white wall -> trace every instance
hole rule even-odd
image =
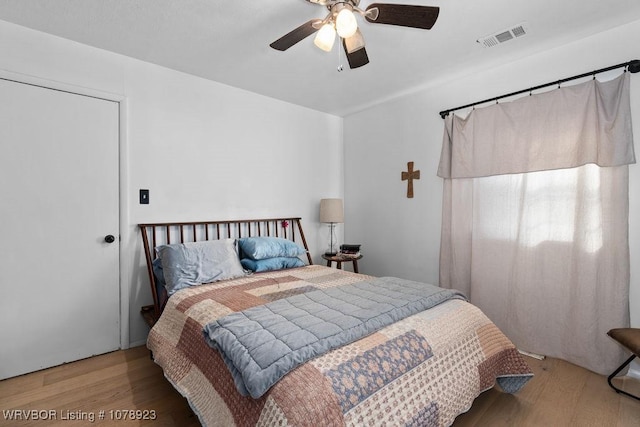
[[[343,166],[342,119],[104,51],[0,21],[0,70],[115,94],[124,98],[124,139],[121,168],[122,172],[121,274],[125,296],[129,301],[129,343],[142,344],[148,331],[139,313],[140,306],[152,303],[136,224],[143,222],[301,216],[307,239],[316,263],[325,247],[326,231],[318,221],[319,200],[324,197],[343,197]],[[138,205],[139,188],[150,189],[150,205]]]
[[[362,272],[375,275],[394,275],[438,284],[438,270],[442,197],[442,181],[436,175],[440,155],[443,124],[439,111],[563,78],[639,58],[636,40],[640,40],[640,20],[630,24],[490,70],[468,70],[467,74],[454,76],[449,80],[347,117],[344,121],[345,167],[345,239],[350,242],[361,243],[364,257],[360,262]],[[631,325],[640,328],[640,165],[630,165]],[[415,199],[405,198],[406,184],[399,179],[408,161],[415,161],[415,168],[421,169],[421,179],[414,182]],[[631,77],[633,118],[636,126],[636,134],[640,134],[640,73]],[[619,70],[601,78],[612,78]],[[487,56],[493,51],[486,49]]]

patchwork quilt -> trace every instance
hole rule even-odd
[[[234,379],[238,392],[258,398],[287,373],[297,366],[330,350],[341,347],[402,319],[435,306],[451,298],[465,298],[462,294],[428,284],[391,277],[385,277],[362,282],[312,291],[289,297],[228,315],[205,326],[204,331],[205,338],[209,345],[219,350]]]
[[[291,296],[342,285],[362,283],[374,279],[369,276],[314,265],[266,273],[181,290],[170,298],[161,317],[149,334],[148,346],[167,378],[187,399],[204,426],[270,426],[274,425],[319,426],[370,425],[447,426],[452,424],[456,416],[468,410],[476,397],[496,383],[506,392],[516,393],[533,374],[508,338],[476,307],[461,299],[453,299],[389,325],[358,340],[314,358],[291,371],[258,399],[238,394],[234,381],[219,352],[206,343],[203,334],[205,325],[230,314]]]

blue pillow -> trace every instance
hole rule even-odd
[[[240,263],[234,240],[230,239],[217,240],[165,245],[159,246],[156,250],[161,261],[167,292],[169,296],[181,289],[222,280],[235,278],[247,275]]]
[[[243,258],[241,261],[242,266],[247,269],[256,272],[271,271],[304,266],[306,265],[302,260],[296,257],[275,257],[259,260],[253,260],[249,258]]]
[[[238,239],[238,244],[243,255],[242,258],[249,258],[255,260],[280,257],[295,257],[306,254],[305,248],[290,240],[276,237],[250,237]]]

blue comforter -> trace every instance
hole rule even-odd
[[[317,290],[279,300],[228,315],[206,325],[204,329],[204,335],[209,345],[219,350],[226,365],[232,374],[238,391],[243,395],[258,398],[287,373],[304,362],[338,347],[351,343],[388,325],[453,298],[465,299],[464,295],[452,290],[439,288],[433,285],[396,278],[386,277],[369,281],[322,290]]]

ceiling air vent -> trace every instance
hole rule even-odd
[[[477,42],[481,44],[485,47],[492,47],[510,40],[521,37],[527,34],[528,32],[526,23],[522,23],[512,27],[485,37],[478,39]]]

